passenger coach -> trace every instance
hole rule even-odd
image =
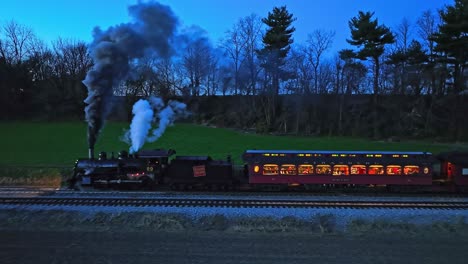
[[[243,159],[246,164],[250,184],[272,184],[303,185],[307,186],[329,184],[362,185],[432,185],[432,164],[435,160],[430,152],[399,152],[377,151],[315,151],[261,150],[246,150],[243,155]]]

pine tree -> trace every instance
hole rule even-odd
[[[453,65],[454,92],[457,93],[463,90],[465,82],[463,73],[468,63],[468,0],[455,0],[454,6],[448,6],[443,10],[440,11],[440,15],[443,23],[439,27],[439,32],[434,34],[432,39],[437,43],[435,50],[441,52],[445,55],[442,61],[447,63]]]
[[[377,97],[379,93],[379,86],[380,58],[384,52],[384,48],[386,44],[395,43],[395,38],[390,29],[383,25],[379,25],[377,19],[372,19],[373,13],[359,11],[358,17],[353,17],[349,22],[349,27],[351,31],[351,40],[347,39],[348,43],[359,48],[359,50],[355,53],[357,58],[364,60],[371,58],[373,63],[373,82],[374,104],[373,114],[374,116],[374,137],[379,137],[378,128],[377,103]]]
[[[268,28],[263,38],[264,48],[258,52],[258,54],[263,63],[261,65],[270,76],[272,80],[272,88],[274,89],[276,96],[279,92],[279,83],[280,79],[287,79],[287,72],[282,69],[285,63],[285,58],[290,50],[290,46],[293,42],[292,34],[296,29],[290,25],[295,21],[292,14],[289,13],[285,6],[281,7],[274,7],[273,11],[268,13],[268,17],[262,19],[262,22],[268,26]]]
[[[384,51],[384,46],[395,42],[395,38],[390,29],[383,25],[378,25],[378,19],[371,20],[374,13],[359,11],[358,17],[354,17],[349,21],[349,25],[351,32],[351,40],[348,39],[347,42],[360,48],[356,53],[357,58],[364,60],[368,58],[371,58],[374,64],[374,79],[373,88],[374,94],[379,94],[378,84],[380,65],[380,58]]]

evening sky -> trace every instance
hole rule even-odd
[[[207,31],[208,35],[214,44],[241,18],[254,13],[262,17],[266,17],[273,7],[286,5],[288,10],[298,19],[293,23],[296,29],[294,36],[295,43],[305,43],[308,34],[317,29],[334,30],[336,34],[332,51],[350,47],[346,42],[346,38],[350,37],[348,21],[361,10],[375,12],[375,17],[382,23],[393,29],[401,22],[403,18],[407,18],[413,27],[411,33],[413,37],[417,37],[416,20],[426,9],[435,11],[447,5],[453,5],[454,0],[307,0],[237,0],[233,1],[217,0],[159,0],[161,4],[169,5],[180,21],[182,26],[196,25]],[[138,2],[134,0],[78,0],[74,1],[60,0],[15,0],[1,2],[0,9],[0,21],[2,25],[6,22],[12,20],[32,28],[38,37],[49,44],[60,37],[68,39],[82,40],[89,43],[92,39],[92,29],[97,26],[104,29],[117,24],[129,22],[127,7]]]

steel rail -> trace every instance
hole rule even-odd
[[[378,208],[401,209],[448,209],[452,210],[457,209],[468,210],[468,202],[443,202],[383,201],[330,201],[324,200],[314,201],[292,200],[244,200],[222,199],[177,199],[169,198],[147,199],[123,198],[65,198],[43,197],[0,197],[0,204],[5,205],[36,205],[59,206],[97,206],[130,207],[218,207],[241,208],[354,208],[365,209]]]

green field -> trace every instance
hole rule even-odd
[[[229,154],[237,164],[241,163],[240,156],[245,149],[331,150],[379,150],[426,151],[435,153],[465,146],[453,144],[432,144],[428,142],[412,142],[406,141],[394,143],[364,139],[337,137],[301,137],[258,135],[245,133],[227,129],[213,128],[190,124],[179,124],[169,128],[159,140],[153,143],[144,145],[143,149],[164,148],[171,148],[176,150],[178,155],[209,155],[215,158],[225,158]],[[20,165],[33,166],[37,165],[56,166],[72,166],[77,157],[87,157],[86,124],[82,122],[43,123],[22,122],[0,123],[1,138],[0,165]],[[117,153],[120,149],[128,150],[128,145],[118,139],[129,124],[119,123],[107,123],[95,147],[95,152],[104,151]]]

